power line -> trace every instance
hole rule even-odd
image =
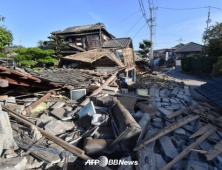
[[[132,27],[124,34],[129,34],[134,27],[140,22],[138,21],[142,21],[140,20],[144,17],[142,16]]]
[[[144,28],[147,23],[145,23],[141,28],[133,37],[134,39],[138,33]]]
[[[166,33],[167,31],[169,35],[170,34],[177,37],[182,37],[177,35],[176,35],[168,31],[163,27],[159,25],[160,29],[161,27]]]
[[[140,11],[141,10],[138,10],[136,11],[125,18],[119,21],[113,25],[108,28],[111,28],[115,26],[125,20],[129,18]]]
[[[161,8],[159,9],[173,10],[194,10],[199,9],[208,8],[208,6],[206,6],[204,7],[189,8],[174,8],[162,7],[158,7],[158,9]]]
[[[215,9],[222,10],[222,8],[220,8],[212,6],[205,6],[203,7],[188,8],[176,8],[162,7],[157,7],[161,9],[172,10],[194,10],[198,9],[209,8],[210,7]]]
[[[210,7],[215,9],[222,10],[221,8],[210,6]]]

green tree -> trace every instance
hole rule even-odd
[[[206,53],[210,56],[221,56],[222,54],[222,23],[216,23],[216,24],[210,27],[208,28],[210,29],[206,29],[203,35],[203,41],[204,41],[206,45],[204,49],[205,53]]]
[[[142,44],[140,41],[139,46],[139,48],[142,50],[138,50],[140,51],[138,52],[144,56],[148,56],[147,55],[150,51],[150,50],[152,43],[151,41],[147,40],[143,40]]]
[[[22,66],[33,66],[37,64],[37,63],[52,64],[54,64],[53,65],[57,63],[57,61],[56,59],[52,57],[54,53],[54,51],[52,50],[44,50],[37,47],[33,47],[35,48],[20,48],[14,51],[18,54],[13,58],[17,59]]]
[[[38,49],[39,48],[43,49],[44,43],[44,41],[40,40],[37,42]]]
[[[58,60],[59,59],[63,57],[61,54],[61,50],[67,49],[71,48],[69,47],[69,43],[65,41],[65,40],[64,36],[60,35],[51,35],[53,36],[49,36],[48,39],[51,40],[45,43],[50,47],[50,48],[54,50],[55,54],[55,56]]]
[[[12,31],[10,31],[4,26],[0,26],[0,52],[4,52],[3,51],[7,45],[11,45],[13,40],[13,36],[11,32]],[[5,17],[1,16],[0,17],[0,21],[4,21],[5,19]]]

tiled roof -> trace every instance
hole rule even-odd
[[[69,27],[63,30],[52,32],[57,34],[62,33],[78,33],[86,31],[97,30],[101,28],[102,28],[106,29],[104,24],[102,23],[98,23],[94,24],[91,24],[87,25],[77,26]]]
[[[34,71],[30,69],[26,69],[30,74],[34,76],[39,77],[42,79],[50,81],[56,83],[67,85],[71,85],[77,88],[90,85],[92,82],[97,81],[98,81],[99,77],[93,76],[91,72],[89,70],[73,69],[62,69],[57,68],[55,69],[51,69],[36,71]]]
[[[195,42],[191,42],[174,51],[175,53],[186,52],[197,52],[202,51],[202,47],[204,47],[200,44],[194,43]]]
[[[199,92],[212,102],[214,105],[221,109],[222,109],[222,76],[219,77],[207,83],[202,85],[198,88],[197,89],[198,93]]]
[[[125,48],[129,47],[130,44],[132,40],[130,39],[132,38],[114,38],[116,39],[111,39],[105,42],[104,41],[103,48]]]
[[[79,53],[72,55],[67,56],[62,59],[66,59],[80,61],[90,63],[91,63],[105,56],[109,57],[112,60],[118,65],[123,67],[124,65],[116,56],[115,54],[107,50],[90,50],[88,51]]]

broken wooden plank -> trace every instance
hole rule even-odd
[[[200,137],[193,143],[190,145],[185,149],[177,156],[162,169],[163,170],[168,170],[175,164],[179,161],[191,151],[191,149],[195,148],[195,147],[201,143],[212,134],[218,129],[215,126],[211,125],[211,128],[206,131],[206,133],[205,133]]]
[[[206,157],[208,161],[211,161],[212,160],[217,156],[221,154],[222,154],[222,140],[220,140],[217,144],[212,147],[206,154]]]
[[[202,127],[196,132],[189,137],[191,139],[201,135],[205,133],[211,126],[212,125],[208,124]]]
[[[185,111],[191,111],[191,109],[195,109],[193,108],[197,107],[197,105],[193,105],[193,106],[186,108],[185,108],[181,110],[179,110],[170,114],[169,113],[166,117],[169,119],[170,119],[177,116],[181,114]]]
[[[134,151],[136,151],[141,148],[150,143],[167,134],[171,132],[180,127],[184,126],[186,124],[199,118],[199,116],[197,115],[191,115],[184,117],[184,118],[177,121],[162,129],[150,137],[148,138],[143,139],[142,141],[135,146]]]

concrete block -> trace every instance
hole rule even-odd
[[[166,164],[166,162],[165,162],[160,154],[154,154],[155,159],[155,163],[156,165],[155,166],[157,170],[159,170],[163,169],[163,168]]]
[[[65,102],[58,102],[51,107],[52,108],[54,109],[63,107],[65,104]]]
[[[184,169],[187,170],[208,170],[208,164],[204,162],[197,161],[191,160],[189,160],[186,165],[188,166]]]
[[[187,138],[187,134],[185,130],[181,128],[179,128],[174,131],[174,135],[183,139],[186,139]]]
[[[4,139],[3,149],[17,149],[17,146],[13,138],[12,130],[10,120],[9,122],[9,118],[7,112],[1,111],[0,109],[0,134],[6,135],[5,136],[5,141]]]
[[[24,170],[26,165],[27,161],[26,157],[16,157],[16,158],[0,159],[0,169],[3,170]]]
[[[170,138],[168,137],[170,136],[164,136],[160,138],[159,137],[160,148],[161,146],[161,151],[164,156],[164,160],[168,162],[175,158],[178,154],[177,150],[173,144]]]
[[[186,161],[182,160],[181,160],[174,165],[173,166],[171,169],[174,170],[183,170],[186,165]]]
[[[182,139],[178,137],[172,136],[171,139],[173,143],[176,147],[177,148],[181,150],[182,150],[182,146],[186,144],[186,140]]]
[[[222,154],[218,156],[214,159],[213,160],[214,165],[220,170],[222,169]]]

